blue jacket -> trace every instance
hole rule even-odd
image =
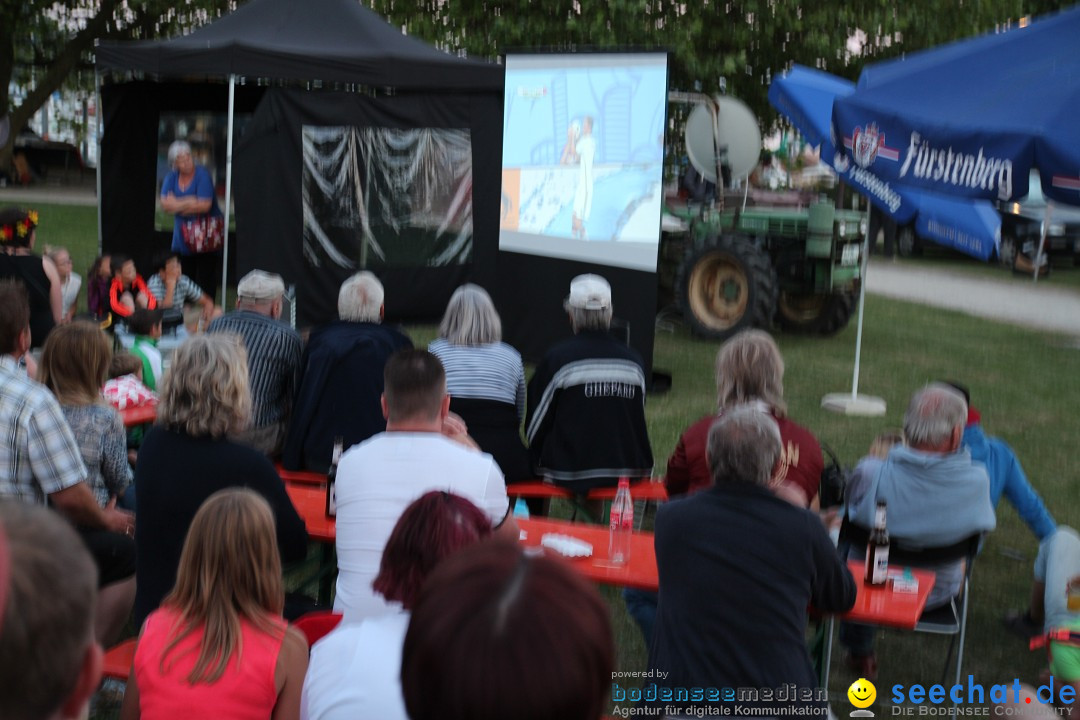
[[[1031,486],[1016,456],[1008,444],[999,438],[986,436],[979,424],[970,424],[964,429],[963,440],[971,455],[972,459],[985,465],[990,481],[990,497],[995,509],[1003,493],[1040,542],[1053,532],[1056,526],[1039,495]]]
[[[924,452],[903,446],[894,446],[885,461],[869,457],[859,463],[849,488],[848,515],[857,525],[867,528],[873,527],[876,502],[880,500],[887,502],[887,526],[890,537],[904,540],[907,547],[939,547],[953,544],[975,533],[995,529],[996,520],[989,489],[990,483],[985,468],[980,464],[973,463],[970,453],[964,449],[945,455]]]
[[[309,470],[326,473],[329,468],[334,437],[341,436],[346,449],[384,430],[386,425],[380,402],[383,391],[383,372],[387,359],[396,351],[412,347],[412,341],[396,327],[370,322],[349,322],[338,320],[312,331],[301,359],[302,376],[297,389],[293,415],[283,451],[282,464],[288,470]]]

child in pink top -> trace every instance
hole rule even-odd
[[[307,666],[307,642],[297,630],[288,627],[281,616],[283,602],[282,573],[276,544],[274,518],[267,501],[251,490],[235,488],[212,494],[195,516],[181,554],[176,585],[157,611],[148,616],[141,633],[121,713],[122,720],[212,717],[222,720],[294,720],[299,717],[301,689]]]

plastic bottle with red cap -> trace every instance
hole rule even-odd
[[[634,507],[630,492],[628,477],[619,477],[618,488],[610,509],[609,540],[609,551],[608,556],[611,563],[617,565],[623,565],[629,562],[634,513]]]

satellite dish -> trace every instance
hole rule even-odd
[[[717,106],[718,134],[714,145],[712,114],[708,105],[700,104],[690,113],[685,126],[685,143],[690,162],[703,177],[713,183],[717,182],[716,152],[725,153],[723,163],[731,168],[732,179],[746,177],[757,164],[762,144],[761,136],[755,116],[743,102],[728,96],[714,97]]]

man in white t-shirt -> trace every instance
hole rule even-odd
[[[336,590],[335,611],[344,612],[346,622],[384,614],[392,609],[370,587],[378,571],[383,549],[397,520],[410,503],[429,490],[446,490],[469,499],[489,517],[497,535],[517,541],[519,531],[511,515],[502,472],[491,456],[478,450],[465,433],[464,423],[450,413],[444,370],[438,359],[426,350],[407,350],[397,352],[385,363],[382,405],[387,430],[349,449],[340,459],[336,484],[338,576]]]

